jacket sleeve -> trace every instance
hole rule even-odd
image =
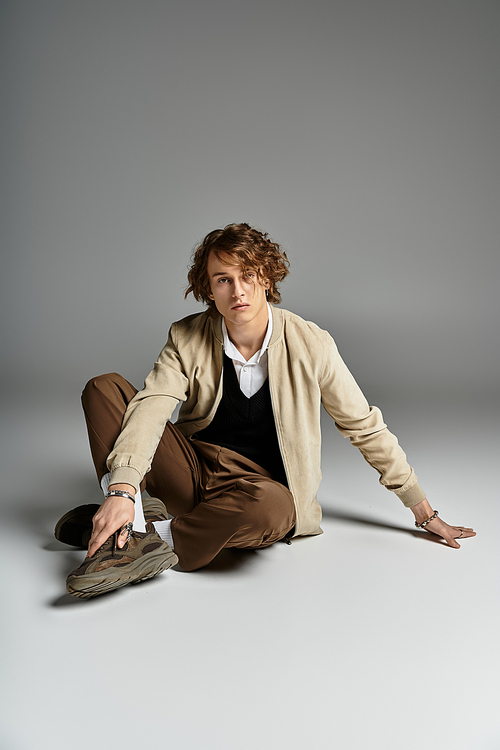
[[[369,404],[341,357],[331,336],[325,332],[324,349],[324,365],[320,380],[320,386],[323,405],[328,413],[334,420],[341,434],[349,439],[352,445],[358,448],[365,459],[380,475],[380,483],[398,496],[406,507],[412,507],[425,499],[425,494],[419,484],[415,472],[407,462],[405,453],[399,445],[396,436],[389,431],[378,408]]]
[[[160,354],[154,368],[146,378],[144,388],[136,394],[127,407],[122,425],[122,429],[107,460],[107,465],[111,475],[110,483],[129,483],[137,489],[144,475],[150,469],[153,458],[167,422],[170,418],[178,402],[186,400],[189,393],[189,382],[183,370],[176,344],[176,323],[170,329],[167,343]]]

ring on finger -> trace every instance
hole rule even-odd
[[[460,534],[458,537],[455,538],[461,539],[463,535],[464,531],[465,530],[461,529]]]
[[[133,526],[132,522],[130,522],[125,525],[121,528],[120,535],[127,534],[126,539],[127,543],[130,539],[131,535]]]

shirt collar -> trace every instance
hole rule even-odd
[[[226,325],[224,319],[222,319],[222,327],[224,351],[229,358],[235,360],[244,364],[246,361],[230,339],[228,334]],[[272,333],[273,327],[273,321],[271,309],[269,303],[267,303],[268,313],[268,323],[265,337],[261,349],[248,361],[258,363],[263,355],[266,353]]]

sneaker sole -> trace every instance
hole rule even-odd
[[[139,583],[145,580],[153,578],[178,563],[178,556],[172,551],[167,552],[149,553],[145,558],[131,564],[127,573],[122,569],[109,569],[92,573],[82,576],[69,576],[66,582],[67,593],[75,597],[84,599],[115,590],[129,584]]]

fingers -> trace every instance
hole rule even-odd
[[[94,528],[89,543],[87,556],[90,557],[104,544],[109,537],[113,535],[115,531],[119,528],[121,524],[116,525],[111,523],[104,523],[100,520],[94,522]]]
[[[448,526],[447,524],[442,524],[445,528],[440,531],[439,534],[443,538],[447,545],[451,547],[459,550],[461,546],[458,540],[460,533],[460,531]]]
[[[461,527],[450,527],[452,531],[451,535],[449,534],[443,536],[448,545],[452,547],[457,549],[461,548],[461,544],[459,542],[466,538],[475,536],[476,534],[473,529],[469,528]]]
[[[121,529],[128,524],[133,522],[134,518],[134,505],[129,499],[120,497],[113,497],[106,500],[95,515],[93,519],[93,530],[89,544],[87,556],[91,557],[107,539],[119,529]],[[128,538],[128,529],[124,533],[120,533],[117,544],[119,548],[123,548]]]
[[[460,539],[466,538],[468,537],[472,537],[476,535],[476,533],[472,528],[460,527],[454,526],[456,527],[451,527],[456,531],[455,538]]]
[[[457,549],[461,548],[459,541],[466,538],[475,536],[476,532],[472,528],[455,526],[451,526],[438,517],[426,526],[426,529],[430,532],[436,534],[442,537],[448,546]]]
[[[118,547],[121,548],[129,541],[132,530],[132,522],[128,522],[122,529],[118,537],[117,544]]]
[[[101,530],[103,531],[96,533],[94,530],[90,539],[88,548],[87,557],[92,557],[107,539],[113,532],[107,533],[106,529]]]
[[[118,524],[118,528],[115,528],[115,524],[105,525],[101,530],[97,532],[94,529],[89,544],[87,557],[91,557],[106,541],[111,536],[122,526],[126,526],[126,524]],[[118,548],[123,548],[129,537],[129,533],[127,528],[123,528],[118,538],[117,543]]]

